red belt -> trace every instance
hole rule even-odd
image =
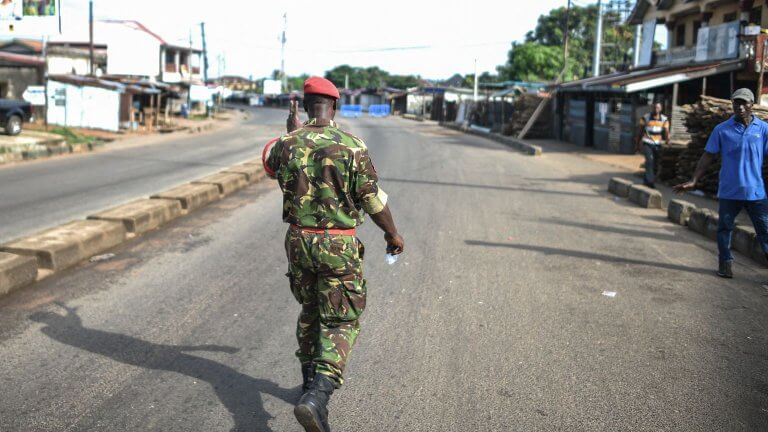
[[[344,229],[327,229],[321,228],[303,227],[296,225],[292,224],[289,226],[293,229],[311,233],[335,235],[339,235],[356,236],[356,228]]]

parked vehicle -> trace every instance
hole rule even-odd
[[[22,131],[23,123],[35,121],[32,115],[31,103],[20,100],[0,99],[0,125],[7,135],[17,135]]]

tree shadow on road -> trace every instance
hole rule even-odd
[[[541,218],[536,220],[548,224],[567,226],[600,232],[620,234],[633,237],[648,238],[677,242],[683,241],[679,237],[672,233],[667,233],[621,228],[613,226],[609,226],[575,222],[557,218]]]
[[[548,255],[559,255],[596,261],[611,262],[611,263],[639,265],[693,273],[699,274],[704,273],[711,273],[711,269],[698,268],[661,262],[649,261],[606,255],[590,252],[547,247],[543,246],[539,246],[510,243],[501,243],[472,240],[465,240],[466,244],[471,246],[500,247],[538,252]]]
[[[418,184],[437,186],[454,187],[473,188],[519,192],[526,192],[561,195],[576,196],[595,198],[599,197],[599,195],[592,193],[577,192],[527,188],[492,185],[486,185],[459,183],[447,182],[442,182],[426,180],[403,179],[395,178],[385,177],[380,180],[387,182]]]
[[[281,387],[270,381],[251,377],[241,373],[230,367],[206,358],[190,355],[184,351],[222,352],[232,354],[238,352],[238,348],[214,345],[180,346],[157,344],[121,334],[83,327],[81,319],[74,308],[59,304],[66,311],[66,315],[50,312],[38,312],[30,316],[31,320],[45,324],[41,332],[58,342],[110,358],[118,362],[147,369],[174,372],[204,381],[209,383],[222,403],[231,413],[234,423],[232,431],[271,431],[267,422],[273,418],[264,408],[261,394],[270,394],[292,405],[299,396],[300,386],[290,389]]]

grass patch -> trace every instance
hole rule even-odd
[[[208,118],[208,116],[204,114],[194,114],[187,117],[191,120],[200,121],[207,120]]]
[[[89,144],[97,139],[91,136],[81,135],[76,133],[69,128],[65,127],[58,127],[50,130],[49,132],[62,136],[69,144]]]

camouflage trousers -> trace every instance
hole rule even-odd
[[[291,228],[286,235],[285,245],[289,264],[289,276],[291,292],[302,307],[298,320],[296,334],[299,346],[296,355],[302,364],[314,364],[315,373],[327,374],[339,388],[343,383],[343,372],[352,348],[360,331],[359,318],[366,305],[366,282],[363,278],[364,245],[354,236],[320,234],[300,231]]]

